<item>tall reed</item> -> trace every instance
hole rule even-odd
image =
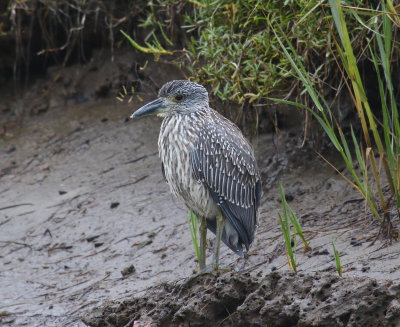
[[[351,7],[338,0],[329,0],[330,7],[338,38],[332,33],[333,39],[340,56],[336,60],[352,99],[362,131],[362,140],[358,139],[352,127],[349,136],[344,133],[340,125],[335,120],[327,101],[315,87],[297,52],[289,41],[279,28],[274,30],[275,35],[283,51],[313,102],[315,108],[310,108],[300,103],[278,99],[273,100],[297,106],[307,110],[314,116],[342,157],[350,176],[340,173],[364,198],[373,216],[380,222],[387,237],[397,237],[397,232],[393,229],[391,218],[394,214],[399,216],[400,200],[399,194],[400,182],[400,129],[399,112],[392,77],[391,57],[395,52],[396,42],[393,37],[395,25],[399,26],[399,18],[391,0],[382,1],[382,8],[378,13],[373,9]],[[361,24],[360,28],[367,28],[370,34],[370,41],[368,49],[375,71],[381,105],[378,112],[373,112],[366,91],[366,81],[362,79],[346,21],[351,18],[355,19]],[[362,21],[361,14],[369,13],[368,22]],[[376,117],[382,116],[382,122]]]

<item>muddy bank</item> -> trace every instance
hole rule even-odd
[[[93,327],[154,326],[270,326],[278,327],[295,326],[309,327],[313,326],[340,327],[344,326],[353,327],[399,326],[400,322],[400,286],[388,281],[378,281],[368,278],[340,278],[334,275],[317,273],[313,274],[270,273],[263,278],[244,273],[235,273],[209,274],[192,278],[173,284],[168,284],[149,290],[147,294],[137,299],[111,304],[84,317],[84,322]]]

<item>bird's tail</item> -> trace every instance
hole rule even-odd
[[[242,243],[237,232],[227,219],[225,219],[224,228],[222,235],[222,239],[223,243],[227,245],[233,252],[240,256],[243,256],[243,248]],[[206,219],[207,224],[207,228],[213,233],[216,234],[216,219]]]

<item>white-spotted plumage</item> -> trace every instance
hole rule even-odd
[[[207,218],[207,227],[214,232],[216,228],[215,218],[220,214],[226,217],[222,239],[234,252],[241,253],[243,244],[248,249],[253,240],[258,218],[258,209],[261,192],[261,184],[259,172],[252,148],[239,129],[231,122],[209,107],[208,102],[208,94],[203,87],[195,83],[187,81],[172,81],[163,86],[158,96],[168,99],[178,94],[184,95],[185,99],[180,103],[175,103],[167,114],[163,114],[164,118],[161,128],[158,143],[159,151],[165,177],[173,194],[198,215]]]
[[[158,143],[159,152],[163,167],[165,177],[170,187],[172,193],[188,207],[199,215],[206,217],[214,217],[218,214],[218,210],[209,192],[203,183],[199,182],[195,177],[192,171],[192,165],[190,155],[198,141],[199,137],[196,133],[196,125],[198,126],[200,120],[197,113],[182,115],[172,115],[164,118],[161,128]]]

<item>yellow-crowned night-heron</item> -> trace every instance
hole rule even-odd
[[[208,93],[204,87],[196,83],[185,80],[176,80],[167,83],[160,89],[158,98],[142,107],[133,113],[131,118],[141,116],[154,114],[164,117],[159,135],[158,146],[164,176],[170,186],[172,193],[184,202],[186,206],[196,214],[200,222],[200,269],[205,270],[206,231],[208,227],[216,236],[214,252],[214,268],[218,269],[220,243],[221,239],[229,248],[239,255],[243,253],[243,245],[248,249],[253,240],[258,218],[258,209],[261,193],[261,187],[260,176],[252,148],[236,125],[209,107]]]

